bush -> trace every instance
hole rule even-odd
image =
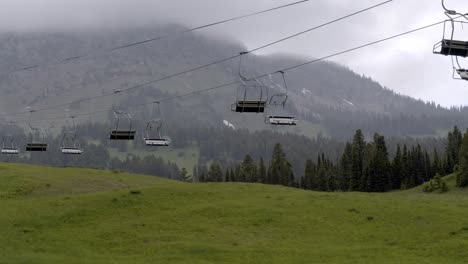
[[[439,174],[436,175],[436,176],[423,187],[423,191],[427,193],[432,193],[430,192],[438,191],[441,193],[447,192],[449,189],[446,182],[443,180]]]

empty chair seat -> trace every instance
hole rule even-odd
[[[134,130],[112,130],[110,134],[110,139],[113,140],[134,140],[135,135],[136,131]]]
[[[67,148],[63,147],[65,148],[61,148],[61,152],[64,154],[73,155],[81,155],[83,152],[84,151],[78,148]]]
[[[466,80],[468,80],[468,69],[458,69],[456,70],[459,75],[460,75],[461,79]]]
[[[3,154],[10,155],[14,155],[19,154],[19,150],[14,148],[3,148],[2,150],[1,148],[1,153]]]
[[[148,138],[146,139],[145,140],[145,144],[148,146],[169,146],[170,144],[169,140],[167,139],[152,139]]]
[[[266,103],[268,102],[264,101],[237,101],[235,105],[235,112],[244,113],[242,112],[251,113],[262,113],[265,111]]]
[[[440,44],[441,49],[439,53],[443,55],[450,56],[468,57],[468,41],[462,41],[456,40],[444,39]]]
[[[294,117],[290,116],[269,116],[268,119],[268,123],[272,125],[290,125],[288,126],[297,125],[298,120]]]
[[[26,151],[33,152],[42,152],[47,151],[47,149],[48,145],[45,143],[28,143],[26,146]]]

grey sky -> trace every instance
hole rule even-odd
[[[100,28],[112,29],[124,26],[146,25],[164,21],[183,23],[190,26],[194,26],[291,2],[294,0],[168,0],[164,1],[152,0],[0,0],[0,31],[29,31],[58,29],[62,30]],[[349,67],[358,73],[372,77],[387,87],[400,93],[427,100],[432,100],[443,105],[468,105],[468,82],[451,80],[452,73],[450,58],[432,54],[432,45],[441,40],[442,26],[431,29],[332,59]],[[295,39],[264,50],[263,54],[279,52],[296,54],[307,57],[319,57],[445,19],[439,0],[394,0],[394,2],[369,12]],[[384,0],[312,0],[308,3],[203,31],[208,34],[222,35],[237,39],[252,48],[383,1]],[[461,12],[468,12],[468,5],[465,0],[446,0],[448,6]],[[468,27],[463,32],[468,39]]]

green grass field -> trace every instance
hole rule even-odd
[[[31,263],[138,263],[374,263],[468,263],[468,192],[452,190],[445,194],[426,194],[417,189],[383,194],[337,193],[321,193],[254,184],[193,184],[174,182],[152,177],[83,169],[63,169],[13,164],[0,164],[0,264]]]

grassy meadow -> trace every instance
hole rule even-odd
[[[420,188],[408,191],[379,194],[347,193],[322,193],[258,184],[192,184],[176,182],[153,177],[87,169],[59,168],[0,163],[0,264],[36,263],[110,263],[114,264],[141,263],[329,263],[468,263],[468,192],[455,189],[453,176],[448,178],[452,189],[446,194],[424,194]]]

